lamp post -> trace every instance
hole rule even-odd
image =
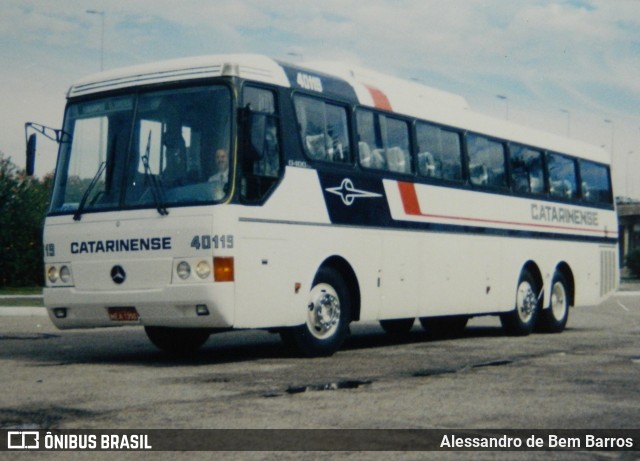
[[[90,9],[85,11],[88,14],[99,15],[101,18],[101,49],[100,70],[103,71],[104,69],[104,44],[105,22],[105,12],[97,10]]]
[[[496,95],[497,98],[505,101],[505,117],[508,121],[509,117],[509,106],[508,97],[504,95]]]
[[[562,109],[561,107],[560,111],[567,114],[567,135],[569,138],[570,134],[571,115],[570,113],[571,112],[566,109]]]
[[[626,176],[625,180],[626,190],[626,195],[631,198],[631,189],[630,178],[629,174],[630,170],[629,162],[631,155],[633,155],[634,151],[630,150],[627,155],[626,160],[626,171],[625,169]]]
[[[611,125],[611,154],[612,160],[613,162],[614,150],[614,134],[615,130],[614,125],[615,127],[614,121],[613,121],[609,119],[604,119],[604,122]]]

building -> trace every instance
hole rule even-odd
[[[618,199],[617,208],[619,223],[619,244],[620,264],[621,268],[625,266],[626,257],[630,251],[640,247],[640,202],[632,201],[625,201]]]

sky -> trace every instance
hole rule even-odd
[[[640,0],[180,0],[1,0],[0,5],[0,151],[24,167],[24,123],[28,121],[61,127],[67,88],[82,77],[100,71],[101,63],[105,70],[180,57],[228,53],[257,53],[292,62],[331,60],[367,67],[381,72],[408,79],[464,96],[474,111],[595,144],[612,153],[615,194],[640,199]],[[56,144],[39,138],[36,174],[41,176],[54,169]],[[104,17],[104,43],[101,34]]]

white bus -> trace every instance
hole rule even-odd
[[[292,65],[256,55],[220,55],[171,61],[100,73],[70,87],[63,128],[56,133],[60,146],[51,203],[44,229],[46,285],[43,296],[51,319],[59,329],[142,325],[153,344],[166,351],[185,352],[199,348],[213,332],[235,329],[263,329],[279,332],[285,343],[306,356],[330,355],[339,349],[353,321],[377,321],[392,335],[407,333],[416,320],[434,334],[460,332],[471,316],[499,315],[507,334],[522,335],[538,330],[557,333],[564,329],[571,306],[599,304],[618,287],[617,228],[608,155],[600,148],[473,113],[461,97],[366,70],[326,63]]]

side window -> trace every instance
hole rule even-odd
[[[281,160],[275,92],[265,89],[248,86],[244,88],[243,99],[243,107],[248,110],[247,125],[244,130],[244,134],[247,138],[243,144],[245,148],[242,163],[242,179],[240,185],[240,193],[242,198],[247,201],[258,201],[265,197],[275,184],[281,172]]]
[[[384,117],[386,124],[386,157],[388,169],[390,171],[402,173],[411,173],[413,169],[410,152],[409,129],[408,123],[404,121],[388,117]]]
[[[469,159],[469,167],[470,181],[474,185],[497,187],[507,187],[505,163],[504,145],[499,142],[493,141],[483,136],[472,134],[467,135],[467,144]]]
[[[357,122],[358,144],[359,162],[365,168],[377,169],[403,173],[411,173],[413,169],[411,160],[410,149],[409,124],[404,121],[366,110],[359,110],[356,115]]]
[[[306,154],[310,159],[332,162],[346,163],[350,161],[350,149],[346,108],[313,98],[301,96],[297,96],[294,101],[302,143]]]
[[[577,186],[575,161],[568,157],[559,154],[551,153],[547,155],[547,165],[549,174],[550,194],[554,197],[566,199],[575,199],[577,196]]]
[[[382,169],[386,168],[386,162],[382,154],[384,148],[379,125],[376,115],[372,112],[368,111],[359,110],[356,115],[358,142],[359,163],[366,168]]]
[[[513,190],[517,192],[525,192],[539,194],[544,193],[545,189],[544,181],[543,158],[542,152],[535,150],[516,144],[511,144],[510,149],[511,182]]]
[[[579,161],[581,181],[581,192],[583,200],[591,203],[612,204],[612,192],[608,167],[607,166],[584,160]]]
[[[462,181],[462,169],[460,135],[455,132],[445,130],[433,125],[422,123],[416,124],[416,130],[418,146],[418,173],[422,176],[452,181]]]

